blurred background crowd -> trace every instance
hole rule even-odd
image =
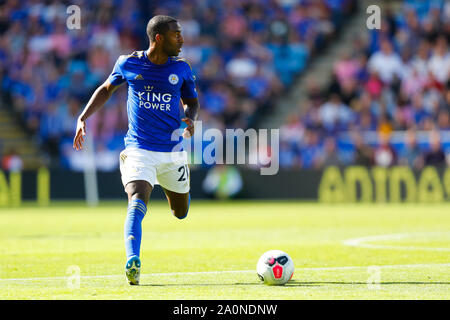
[[[242,128],[257,127],[260,118],[274,113],[275,100],[286,92],[314,56],[330,43],[356,5],[356,0],[176,0],[153,1],[121,0],[108,1],[4,0],[0,2],[0,94],[5,106],[10,108],[34,141],[49,158],[51,165],[78,170],[83,167],[83,157],[71,148],[76,119],[96,87],[107,78],[118,56],[147,48],[149,43],[144,29],[150,17],[157,14],[167,14],[178,18],[183,28],[184,46],[181,55],[189,60],[197,80],[203,128]],[[343,165],[352,164],[389,166],[401,163],[418,167],[428,164],[445,165],[447,150],[450,146],[444,138],[450,128],[450,55],[449,51],[450,21],[450,3],[443,0],[424,1],[405,0],[400,11],[383,11],[381,30],[362,30],[369,33],[368,42],[358,37],[334,65],[333,78],[327,89],[320,88],[312,77],[307,81],[308,103],[300,105],[286,120],[281,128],[280,167],[319,168],[328,165]],[[123,148],[123,138],[127,131],[126,102],[127,89],[123,85],[104,107],[88,121],[89,134],[94,136],[98,170],[116,170],[118,154]],[[81,8],[81,29],[67,30],[67,6],[75,4]],[[19,163],[16,158],[3,150],[7,163]],[[434,132],[421,140],[421,132]]]
[[[77,169],[82,165],[82,156],[73,151],[71,145],[77,117],[96,87],[106,79],[119,55],[149,48],[145,28],[150,17],[157,14],[167,14],[178,18],[183,28],[184,44],[182,55],[188,59],[196,76],[202,110],[200,115],[204,128],[246,128],[255,126],[259,117],[273,107],[275,98],[282,94],[305,67],[309,57],[326,44],[341,24],[345,14],[351,11],[355,0],[328,0],[314,1],[270,0],[138,1],[134,0],[94,1],[77,1],[9,0],[0,2],[0,81],[2,98],[12,109],[28,132],[52,160],[52,164]],[[103,109],[88,121],[90,135],[95,137],[96,153],[100,170],[111,170],[117,168],[117,154],[123,147],[123,138],[127,130],[126,107],[126,88],[120,88]],[[75,4],[81,8],[81,29],[68,30],[66,26],[67,6]]]
[[[428,165],[447,165],[446,156],[450,151],[450,141],[448,137],[450,126],[450,53],[449,49],[450,33],[450,2],[408,0],[403,2],[400,12],[386,10],[382,12],[381,30],[370,30],[367,42],[359,38],[354,39],[352,47],[334,64],[332,79],[327,89],[318,88],[313,78],[308,80],[308,102],[287,118],[282,128],[281,165],[287,167],[318,168],[328,165],[376,165],[380,166],[407,165],[418,168]]]

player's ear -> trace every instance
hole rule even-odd
[[[157,35],[156,33],[155,40],[157,42],[163,41],[162,40],[162,35],[158,33]]]

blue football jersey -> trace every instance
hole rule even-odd
[[[108,79],[111,84],[118,85],[126,81],[128,85],[127,112],[129,125],[125,141],[125,147],[135,147],[152,151],[170,152],[182,140],[181,136],[175,142],[171,140],[174,130],[179,129],[181,124],[180,111],[180,98],[197,98],[193,74],[189,64],[183,59],[176,57],[170,57],[166,63],[159,65],[153,63],[149,60],[145,51],[136,51],[129,55],[123,55],[119,57],[115,64],[113,71]]]

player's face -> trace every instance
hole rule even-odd
[[[178,56],[181,50],[181,48],[184,42],[183,38],[181,34],[181,27],[178,22],[176,23],[172,23],[171,22],[169,32],[168,30],[164,36],[163,47],[163,49],[167,55],[172,56]]]

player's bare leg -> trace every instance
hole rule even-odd
[[[182,219],[186,217],[188,213],[190,202],[190,196],[189,192],[187,193],[177,193],[163,188],[173,215],[179,219]]]
[[[153,189],[151,185],[147,181],[141,180],[135,180],[137,181],[132,181],[130,182],[126,185],[125,190],[128,196],[128,201],[130,202],[131,200],[138,199],[142,200],[146,205],[147,205],[150,195]]]
[[[128,196],[128,209],[124,229],[124,236],[127,259],[127,262],[125,268],[127,277],[130,285],[138,285],[140,278],[140,270],[141,264],[139,256],[140,256],[140,249],[142,234],[142,230],[141,223],[146,213],[148,200],[153,188],[147,181],[140,180],[130,182],[126,185],[125,190]]]

